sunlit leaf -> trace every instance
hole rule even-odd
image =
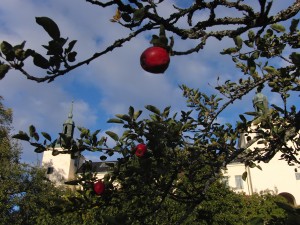
[[[111,118],[113,119],[110,119],[106,122],[109,123],[118,123],[122,124],[125,122],[123,120],[115,118]]]
[[[272,29],[278,32],[285,32],[285,30],[286,30],[284,26],[280,24],[272,24],[271,27]]]
[[[160,115],[160,110],[154,106],[150,105],[146,105],[145,108],[154,113],[158,115]]]
[[[118,135],[115,133],[111,131],[106,131],[105,133],[113,139],[113,140],[118,141],[119,139]]]
[[[238,49],[241,49],[243,44],[243,41],[241,37],[239,36],[237,36],[234,38],[233,39]]]

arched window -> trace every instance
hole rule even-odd
[[[294,196],[291,194],[287,192],[283,192],[278,195],[281,196],[285,198],[288,202],[290,204],[294,206],[296,205],[296,201]]]

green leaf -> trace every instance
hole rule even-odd
[[[67,50],[66,48],[66,53],[71,52],[77,41],[78,40],[72,40],[74,41],[70,41]]]
[[[64,183],[67,185],[76,185],[81,184],[79,183],[83,180],[81,179],[79,180],[75,180],[65,181]]]
[[[9,53],[13,51],[13,49],[12,45],[5,41],[3,41],[0,46],[1,50],[4,55],[8,55]]]
[[[128,121],[132,121],[131,120],[130,116],[129,116],[125,114],[116,114],[115,116],[121,119],[130,122]]]
[[[260,115],[256,112],[245,112],[244,114],[252,116],[257,116]]]
[[[245,171],[242,175],[242,179],[245,181],[247,177],[247,171]]]
[[[101,157],[100,155],[100,160],[105,161],[107,158],[107,156],[102,155]]]
[[[51,141],[51,137],[48,133],[44,132],[41,132],[41,133],[43,136],[45,138],[50,141]]]
[[[253,42],[255,37],[255,34],[253,30],[250,30],[248,33],[248,37],[250,42]]]
[[[23,41],[22,43],[14,46],[13,49],[15,51],[19,49],[22,50],[24,49],[26,41]]]
[[[155,114],[160,115],[161,114],[159,109],[154,106],[150,105],[146,105],[145,108],[150,111],[154,113]]]
[[[42,147],[44,146],[40,146],[38,147],[33,151],[37,153],[41,153],[47,150],[45,149],[47,148]]]
[[[156,35],[152,35],[152,40],[151,38],[150,44],[151,44],[155,46],[159,46],[160,45],[160,41],[159,36]]]
[[[220,51],[220,54],[224,55],[227,54],[231,54],[236,53],[240,50],[237,48],[226,48],[228,49],[224,49],[221,53]]]
[[[134,113],[133,117],[135,121],[142,113],[142,110],[141,110],[134,112]]]
[[[110,119],[106,122],[109,123],[118,123],[122,124],[125,122],[123,120],[115,118],[111,118],[113,119]]]
[[[275,74],[278,73],[277,69],[273,68],[275,67],[270,66],[266,66],[262,68],[264,69],[262,70],[264,70],[271,74]]]
[[[247,121],[245,117],[246,116],[240,115],[239,116],[244,123],[248,122]]]
[[[60,31],[56,23],[51,19],[47,17],[36,17],[36,23],[42,26],[52,39],[59,39],[60,37]]]
[[[109,131],[104,132],[113,139],[113,140],[118,141],[119,139],[118,135],[116,133]]]
[[[285,27],[283,25],[279,24],[272,24],[271,27],[272,29],[278,32],[285,32]]]
[[[10,66],[6,64],[1,64],[0,67],[0,80],[3,79],[9,70],[10,68]]]
[[[131,118],[133,118],[134,113],[134,109],[131,105],[129,108],[129,112],[128,113]]]
[[[256,165],[256,166],[259,170],[263,170],[262,169],[260,165]]]
[[[61,153],[57,150],[53,150],[52,153],[53,156],[56,156],[60,154]]]
[[[99,129],[95,131],[91,136],[95,136],[98,135],[101,130]]]
[[[259,57],[259,51],[255,51],[255,52],[252,53],[254,54],[251,54],[251,59],[258,59]]]
[[[257,165],[253,162],[252,161],[249,165],[250,168],[255,168]]]
[[[122,13],[121,15],[122,19],[126,22],[131,22],[131,16],[127,13]]]
[[[33,138],[37,141],[39,141],[39,136],[37,132],[36,131],[33,135]]]
[[[138,21],[142,20],[145,14],[145,8],[139,8],[141,9],[137,9],[134,13],[133,15],[133,19],[134,21]]]
[[[297,28],[299,23],[299,19],[293,19],[289,28],[291,34],[292,33],[293,33],[297,31]]]
[[[30,139],[30,138],[27,133],[20,131],[19,133],[12,136],[12,138],[19,139],[20,140],[29,141]]]
[[[44,69],[48,69],[50,65],[49,61],[46,59],[41,55],[37,53],[35,53],[33,57],[33,63],[37,66]]]
[[[253,48],[254,44],[254,42],[253,41],[245,40],[244,42],[248,47]]]
[[[256,70],[256,65],[254,61],[255,60],[249,59],[247,60],[247,64],[249,71],[250,75],[254,74]]]
[[[163,116],[166,117],[170,116],[169,115],[171,106],[169,106],[165,108],[163,112]]]
[[[274,104],[271,104],[272,107],[283,114],[285,113],[284,109],[283,109],[280,107]]]
[[[29,133],[30,137],[33,137],[35,132],[36,132],[36,130],[34,126],[32,125],[30,125],[29,128]]]
[[[77,52],[70,52],[67,57],[67,58],[69,62],[74,62],[76,60]]]
[[[300,64],[300,53],[293,52],[290,56],[290,58],[295,65],[299,66]]]
[[[25,55],[25,51],[21,49],[16,49],[14,52],[15,55],[17,59],[21,61],[24,60]]]
[[[234,41],[238,49],[241,49],[243,44],[243,41],[241,37],[239,36],[237,36],[233,38]]]

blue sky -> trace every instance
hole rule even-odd
[[[149,37],[157,31],[150,31],[137,37],[122,47],[94,61],[89,66],[84,66],[71,72],[64,77],[60,77],[51,83],[38,83],[27,80],[19,72],[11,71],[0,83],[0,95],[4,97],[4,104],[14,110],[14,131],[27,130],[29,125],[34,124],[39,131],[46,131],[54,136],[62,130],[62,124],[66,120],[72,101],[74,101],[74,120],[77,126],[83,126],[92,130],[101,129],[104,133],[107,129],[120,133],[122,127],[105,123],[108,119],[119,113],[126,113],[129,106],[133,106],[137,109],[143,109],[145,105],[151,104],[161,108],[172,106],[173,113],[185,108],[185,101],[178,86],[182,83],[209,93],[215,92],[213,87],[218,76],[221,80],[234,79],[242,75],[232,62],[230,57],[219,55],[220,50],[233,44],[231,40],[225,39],[221,42],[211,39],[203,51],[187,56],[172,56],[169,68],[163,75],[154,75],[143,71],[139,64],[139,58],[144,49],[150,46]],[[35,23],[35,17],[46,16],[54,19],[59,26],[63,37],[68,37],[72,40],[78,40],[75,49],[78,53],[77,60],[83,60],[104,49],[116,39],[126,37],[129,32],[117,24],[109,21],[115,13],[115,8],[104,9],[94,6],[83,0],[46,0],[42,1],[30,0],[1,0],[0,9],[0,41],[5,40],[15,45],[26,39],[26,46],[44,52],[41,46],[49,41],[49,37],[40,26]],[[252,110],[252,94],[233,105],[220,116],[219,121],[233,121],[238,118],[238,113]],[[27,162],[36,162],[37,156],[31,147],[23,143],[23,150],[22,159]],[[196,41],[182,41],[175,38],[175,50],[189,49]],[[160,15],[167,15],[172,12],[174,1],[165,1],[159,11]],[[26,69],[36,75],[45,73],[29,64]],[[274,1],[275,9],[280,9],[280,4],[286,4],[293,1]],[[270,104],[278,102],[278,96],[270,94],[269,98]],[[99,161],[99,155],[88,154],[87,157],[95,161]],[[207,15],[197,15],[197,20]],[[178,23],[184,24],[185,20]]]

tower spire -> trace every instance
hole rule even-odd
[[[66,136],[71,137],[73,137],[74,130],[75,124],[73,120],[73,107],[74,101],[72,101],[72,102],[69,114],[68,115],[68,119],[64,122],[63,127],[63,132]]]
[[[69,113],[68,118],[71,118],[72,120],[73,116],[73,107],[74,101],[72,101],[71,108]]]
[[[254,97],[252,103],[253,101],[253,106],[256,112],[257,112],[261,115],[262,115],[268,112],[268,100],[266,96],[261,93],[261,89],[258,89],[255,96]]]

